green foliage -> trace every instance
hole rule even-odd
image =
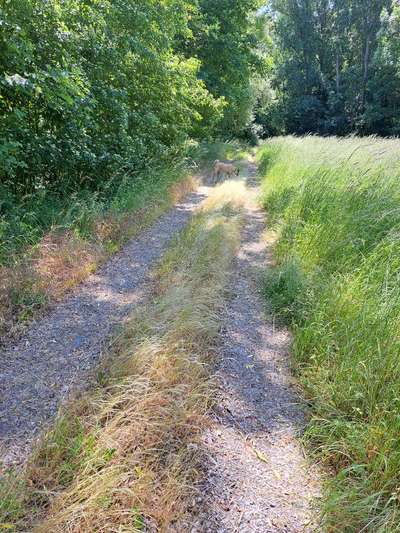
[[[17,523],[24,514],[24,500],[26,488],[26,483],[13,472],[7,472],[0,480],[0,492],[2,496],[0,500],[0,515],[1,519],[0,526],[0,531],[16,531],[15,523]]]
[[[270,82],[273,91],[269,99],[269,104],[260,110],[256,119],[264,126],[266,135],[281,134],[283,129],[289,133],[315,133],[344,135],[354,131],[363,134],[397,135],[400,130],[400,116],[398,111],[400,100],[400,48],[399,43],[400,7],[396,0],[295,0],[273,0],[270,5],[268,26],[271,37],[269,53],[272,70]]]
[[[24,195],[22,198],[3,188],[3,207],[5,214],[0,224],[0,264],[13,265],[20,254],[24,252],[27,246],[34,246],[39,242],[45,232],[52,228],[66,231],[71,230],[78,236],[86,240],[93,240],[97,239],[94,223],[109,215],[117,218],[125,212],[138,210],[151,200],[168,197],[167,188],[185,173],[185,162],[179,161],[169,163],[153,164],[135,175],[134,179],[128,175],[119,179],[117,184],[111,181],[101,191],[92,191],[85,189],[75,191],[66,196],[59,192],[43,187],[34,193]]]
[[[216,2],[212,0],[196,0],[194,3],[197,9],[190,22],[193,40],[182,44],[185,53],[191,55],[195,53],[201,63],[199,75],[210,92],[218,98],[222,97],[226,103],[222,122],[219,125],[219,131],[222,135],[232,137],[243,137],[252,122],[252,111],[254,104],[255,96],[251,81],[253,77],[264,71],[264,60],[259,50],[261,38],[255,13],[260,4],[260,0],[220,0]]]
[[[221,105],[211,97],[197,77],[199,62],[191,58],[186,59],[173,51],[173,45],[178,35],[188,31],[184,14],[189,5],[179,0],[165,2],[145,1],[88,3],[76,0],[42,2],[35,0],[4,2],[0,12],[2,31],[0,35],[0,137],[3,141],[0,156],[0,179],[18,193],[32,192],[41,186],[72,190],[84,187],[96,190],[106,181],[144,168],[150,159],[171,157],[181,151],[188,136],[195,130],[200,136],[203,113],[218,119]]]
[[[308,437],[320,456],[337,473],[329,486],[325,504],[326,520],[329,531],[397,531],[400,518],[398,491],[400,466],[399,426],[400,368],[399,362],[400,292],[400,191],[399,182],[400,144],[398,140],[317,138],[289,138],[278,138],[266,144],[259,154],[264,166],[263,203],[281,232],[276,248],[278,267],[266,282],[266,289],[279,313],[291,321],[294,331],[294,355],[298,370],[313,405],[313,417],[308,430]]]
[[[285,322],[291,323],[293,316],[300,318],[301,308],[299,301],[304,290],[304,281],[297,263],[295,260],[289,260],[282,263],[278,268],[269,270],[265,273],[263,283],[264,293],[270,306],[276,315]]]
[[[242,131],[249,119],[250,77],[256,69],[255,40],[251,35],[253,20],[250,12],[258,4],[253,0],[242,0],[222,6],[195,0],[106,0],[102,2],[87,2],[83,0],[5,0],[0,6],[0,263],[11,262],[14,254],[27,245],[35,244],[46,229],[54,225],[73,228],[86,237],[95,216],[127,194],[126,209],[136,192],[143,190],[145,180],[155,181],[153,168],[170,168],[184,159],[190,139],[209,139],[218,130],[229,136]]]
[[[225,141],[218,141],[216,140],[211,142],[203,142],[191,147],[189,153],[192,159],[199,163],[202,168],[207,172],[211,169],[216,159],[223,160],[232,160],[239,161],[248,157],[249,147],[245,142],[237,140]]]

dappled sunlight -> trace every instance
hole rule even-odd
[[[239,518],[243,531],[262,531],[271,530],[303,531],[305,524],[316,523],[318,515],[313,508],[314,500],[320,493],[319,474],[311,468],[304,456],[299,439],[305,424],[304,406],[289,367],[290,334],[285,328],[277,326],[271,318],[266,320],[263,300],[258,290],[259,280],[269,265],[270,251],[264,236],[265,220],[263,214],[254,202],[258,192],[254,186],[254,195],[246,205],[241,245],[238,251],[229,302],[225,312],[217,367],[218,401],[211,428],[205,432],[203,443],[208,460],[206,480],[203,487],[205,514],[204,523],[212,523],[215,530],[234,531]],[[233,185],[227,183],[225,193],[223,185],[219,193],[226,199]],[[255,169],[251,168],[247,182],[255,183],[253,174]],[[243,183],[238,188],[234,183],[233,189],[241,194]]]
[[[46,521],[39,527],[39,531],[63,527],[93,528],[130,523],[132,519],[126,509],[137,509],[140,517],[145,517],[162,528],[183,516],[192,478],[200,458],[195,446],[187,447],[186,443],[196,439],[211,392],[208,382],[210,345],[218,332],[218,298],[227,280],[227,267],[233,255],[238,234],[229,230],[229,226],[238,224],[220,217],[209,219],[199,215],[166,257],[167,269],[159,269],[168,284],[160,286],[162,296],[157,300],[144,306],[134,314],[114,349],[109,368],[112,380],[106,394],[93,398],[97,420],[89,424],[101,429],[92,433],[96,443],[93,456],[88,457],[85,468],[78,473],[75,483],[55,500]],[[192,253],[200,257],[204,250],[210,254],[207,258],[217,266],[210,271],[206,263],[192,261]],[[108,464],[102,464],[101,460],[108,449],[114,450]],[[101,506],[101,500],[113,494],[106,509]],[[124,494],[123,499],[115,497],[121,490]],[[211,291],[208,279],[213,279]]]
[[[210,379],[216,341],[219,333],[223,297],[228,285],[231,264],[238,247],[242,218],[232,209],[224,211],[225,201],[221,195],[208,209],[197,212],[187,227],[179,234],[152,274],[151,297],[142,300],[113,342],[112,349],[104,356],[98,372],[99,385],[86,394],[84,399],[70,403],[37,448],[27,473],[28,490],[33,487],[45,490],[45,515],[36,526],[36,531],[66,531],[130,528],[135,523],[164,530],[187,515],[202,460],[202,452],[199,440],[214,393]],[[108,265],[89,281],[82,296],[86,315],[80,317],[80,337],[75,338],[81,348],[87,349],[84,328],[96,307],[114,314],[129,300],[130,307],[145,286],[126,286],[125,275],[143,281],[143,259],[156,258],[157,253],[151,248],[136,250],[137,264],[128,256],[124,269],[117,257],[119,275]],[[166,230],[160,227],[147,237],[143,236],[141,246],[145,247],[152,236]],[[193,206],[204,198],[200,193],[187,201]],[[176,208],[175,217],[182,217],[188,205]],[[69,475],[63,474],[67,462]]]

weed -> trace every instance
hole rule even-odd
[[[7,263],[0,267],[0,334],[10,334],[24,322],[28,321],[51,301],[55,301],[63,297],[65,293],[84,279],[142,229],[150,224],[167,209],[195,187],[193,178],[185,176],[184,168],[178,167],[174,169],[154,169],[155,177],[144,176],[132,185],[128,180],[123,182],[111,199],[106,202],[95,195],[86,198],[85,194],[71,198],[68,206],[47,198],[50,207],[43,203],[43,197],[30,207],[35,213],[37,208],[43,211],[40,218],[34,217],[29,224],[25,221],[21,234],[9,234],[9,240],[0,242],[3,247]],[[26,244],[12,249],[6,244],[16,241]],[[46,214],[46,208],[52,212]]]

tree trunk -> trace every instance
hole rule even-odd
[[[363,112],[365,108],[366,98],[366,89],[368,80],[369,70],[370,48],[370,40],[368,35],[367,37],[365,47],[363,67],[363,74],[362,97],[362,110]]]
[[[337,51],[336,56],[336,93],[339,94],[340,92],[340,62],[339,51]]]

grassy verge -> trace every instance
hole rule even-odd
[[[325,525],[329,531],[362,531],[385,532],[400,531],[400,422],[399,409],[400,387],[400,181],[400,141],[371,138],[327,139],[309,137],[274,139],[259,151],[260,167],[265,177],[262,201],[278,234],[276,249],[277,268],[265,279],[265,291],[276,312],[293,326],[295,365],[311,401],[314,413],[306,436],[318,455],[332,470],[335,476],[328,484],[325,505]]]
[[[245,196],[242,185],[221,185],[202,205],[187,228],[179,235],[154,272],[154,297],[136,312],[116,341],[99,374],[98,385],[87,397],[68,406],[33,454],[25,475],[18,477],[12,474],[3,480],[0,490],[0,524],[10,529],[43,531],[142,531],[148,528],[165,531],[184,520],[191,503],[201,467],[200,435],[206,423],[206,414],[213,400],[212,377],[213,353],[220,325],[219,318],[225,292],[228,288],[231,262],[238,244],[241,220],[240,209]]]
[[[187,176],[187,172],[183,167],[167,168],[163,167],[132,181],[123,182],[114,193],[102,198],[98,195],[83,192],[67,199],[57,199],[48,194],[37,194],[17,206],[10,206],[0,223],[0,337],[17,330],[50,302],[60,299],[70,289],[84,279],[127,241],[152,222],[195,186],[194,180]]]

